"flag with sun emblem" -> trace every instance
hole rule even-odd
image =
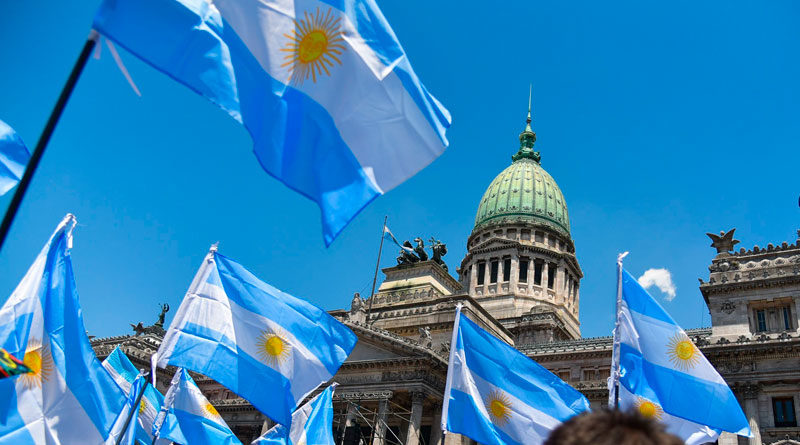
[[[164,396],[150,384],[146,383],[137,415],[137,422],[133,422],[136,426],[135,432],[137,439],[149,445],[153,440],[153,424],[158,413],[162,407]],[[132,385],[136,380],[140,373],[118,345],[114,350],[102,363],[103,367],[107,370],[117,384],[126,394],[130,395]],[[169,444],[169,441],[158,439],[154,445]]]
[[[159,367],[170,365],[184,367],[210,377],[249,401],[258,409],[277,422],[287,426],[291,425],[291,414],[308,394],[333,376],[355,346],[357,339],[353,332],[322,309],[283,292],[260,280],[242,266],[211,249],[198,272],[169,327],[157,354]]]
[[[254,152],[263,169],[289,187],[316,202],[321,209],[324,240],[328,246],[342,230],[370,201],[405,181],[442,154],[448,143],[445,133],[451,122],[450,113],[426,90],[415,73],[404,50],[374,0],[333,1],[319,0],[104,0],[94,20],[94,29],[216,104],[245,126],[252,138]]]
[[[112,428],[109,437],[106,441],[106,445],[136,445],[140,441],[149,445],[153,440],[142,440],[138,433],[137,428],[142,410],[140,399],[139,407],[135,407],[137,400],[141,397],[144,401],[144,396],[142,393],[147,383],[145,377],[138,373],[133,382],[129,385],[127,398],[124,406]]]
[[[589,402],[584,396],[559,378],[520,352],[483,329],[461,313],[461,304],[457,309],[444,398],[441,426],[443,430],[464,435],[478,442],[489,445],[540,444],[547,438],[552,430],[568,418],[589,409]]]
[[[645,416],[658,419],[666,425],[668,431],[682,438],[688,445],[714,442],[721,430],[747,436],[751,434],[747,420],[735,396],[724,380],[685,333],[666,312],[624,268],[621,272],[621,285],[622,299],[620,304],[618,333],[619,349],[619,406],[623,409],[636,409]]]
[[[271,428],[258,438],[253,441],[250,445],[335,445],[333,434],[333,414],[332,395],[338,383],[334,382],[319,394],[292,413],[292,420],[291,429],[279,424]]]
[[[167,439],[179,444],[196,445],[228,445],[241,444],[213,405],[205,397],[187,371],[180,367],[174,376],[170,387],[165,396],[164,405],[156,420],[154,427],[159,438]]]
[[[102,444],[124,403],[126,397],[102,366],[91,347],[84,326],[72,269],[70,250],[75,219],[72,215],[68,215],[57,228],[18,286],[0,310],[0,346],[15,356],[20,357],[31,372],[12,379],[0,379],[0,444],[41,443],[86,444]]]

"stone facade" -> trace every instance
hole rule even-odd
[[[385,279],[376,294],[365,300],[355,293],[349,309],[335,310],[330,313],[351,328],[360,341],[334,378],[340,385],[334,396],[334,426],[336,443],[348,445],[424,445],[441,443],[439,423],[455,309],[460,301],[464,313],[488,331],[512,345],[584,393],[595,408],[607,404],[612,338],[580,338],[579,289],[583,275],[576,257],[563,196],[552,178],[539,166],[540,154],[532,150],[535,139],[529,119],[511,166],[497,177],[481,201],[475,228],[467,241],[468,251],[459,268],[457,280],[435,261],[421,261],[384,269]],[[800,326],[800,230],[797,243],[732,252],[734,231],[711,237],[718,254],[710,261],[708,281],[700,280],[700,288],[711,313],[712,327],[687,330],[689,336],[729,383],[750,421],[755,437],[749,439],[724,433],[719,444],[800,444],[796,410],[800,405]],[[243,442],[248,443],[271,426],[270,420],[238,396],[206,377],[194,375],[196,382]],[[149,358],[162,342],[163,330],[139,327],[135,335],[92,340],[96,353],[102,360],[118,345],[141,368],[149,368]],[[164,392],[174,369],[158,370],[158,389]],[[472,443],[469,439],[449,433],[443,443],[450,445]]]

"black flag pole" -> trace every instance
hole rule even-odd
[[[64,87],[52,111],[22,176],[0,226],[0,251],[1,251],[19,207],[55,128],[77,82],[97,42],[99,35],[96,31],[92,30],[89,35]]]

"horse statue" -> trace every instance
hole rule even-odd
[[[410,265],[415,263],[419,261],[419,258],[414,254],[414,250],[412,244],[408,240],[404,241],[404,242],[397,258],[398,265]]]

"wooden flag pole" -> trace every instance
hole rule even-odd
[[[52,112],[33,152],[6,212],[0,226],[0,251],[1,251],[19,207],[51,137],[69,98],[97,42],[99,35],[96,31],[92,30],[89,35],[64,87]]]

